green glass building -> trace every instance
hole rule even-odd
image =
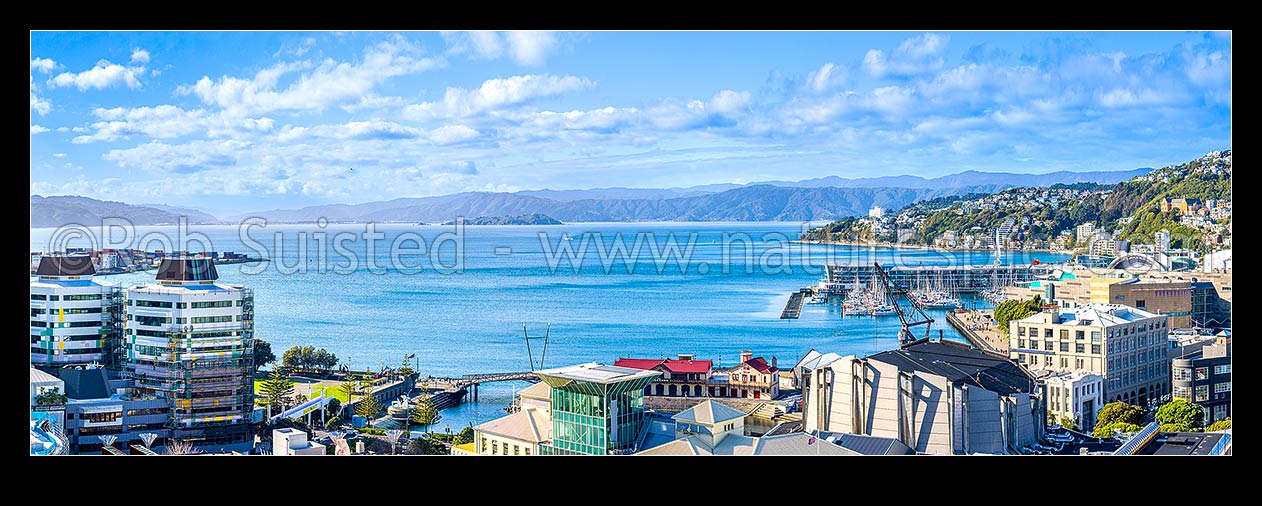
[[[552,442],[541,445],[540,453],[546,455],[605,455],[631,449],[644,423],[643,389],[651,382],[661,376],[662,372],[605,365],[596,363],[588,363],[573,366],[537,371],[537,375],[551,387],[551,408],[553,428]]]

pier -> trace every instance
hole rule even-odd
[[[802,289],[798,291],[792,292],[784,308],[780,317],[782,319],[796,319],[800,317],[800,315],[804,301],[805,293]]]
[[[887,265],[882,267],[896,285],[909,289],[924,285],[949,287],[956,292],[977,293],[1018,283],[1031,281],[1062,267],[1058,264],[1041,264],[1035,265],[1024,264],[1018,265],[913,266]],[[827,283],[835,287],[834,292],[846,292],[871,289],[875,274],[873,263],[835,263],[826,265]]]
[[[476,401],[478,397],[478,384],[506,381],[525,381],[533,383],[541,380],[532,372],[517,372],[472,374],[457,377],[436,377],[418,378],[410,383],[406,394],[413,405],[426,396],[440,410],[460,404],[472,390],[472,400]],[[394,389],[388,397],[378,396],[379,404],[384,407],[404,393]],[[390,418],[387,413],[374,421],[373,426],[389,425]]]
[[[1009,349],[1008,342],[997,328],[989,323],[993,315],[993,311],[973,311],[960,313],[952,311],[947,313],[946,321],[975,347],[988,351],[1007,354]]]

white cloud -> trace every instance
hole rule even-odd
[[[862,66],[867,73],[876,77],[893,76],[911,76],[936,71],[944,67],[945,61],[941,56],[949,40],[948,36],[932,34],[924,34],[904,41],[887,55],[883,50],[871,49],[865,54]]]
[[[442,64],[442,60],[420,56],[421,50],[400,37],[367,49],[361,61],[354,63],[324,59],[313,71],[303,74],[284,89],[277,89],[280,78],[289,73],[310,66],[306,62],[283,63],[258,72],[252,79],[224,76],[217,81],[205,76],[192,85],[181,86],[176,92],[196,94],[205,104],[218,106],[233,114],[248,115],[277,111],[322,110],[329,107],[360,102],[379,84],[392,77],[424,71]]]
[[[248,142],[235,140],[210,141],[198,140],[182,144],[168,144],[154,141],[127,149],[117,149],[106,152],[102,158],[117,163],[119,167],[127,168],[134,167],[160,173],[179,173],[183,174],[222,169],[235,166],[241,153],[252,144]]]
[[[438,128],[428,133],[426,137],[432,142],[439,145],[453,144],[473,139],[479,136],[479,132],[471,127],[457,124],[458,125],[449,125]]]
[[[213,113],[202,109],[186,110],[170,105],[163,105],[154,107],[123,108],[119,107],[109,109],[95,108],[92,114],[101,120],[90,125],[94,132],[90,135],[77,136],[71,141],[76,144],[85,144],[95,142],[110,142],[141,136],[156,139],[164,139],[195,135],[204,133],[211,138],[248,136],[257,133],[265,133],[273,128],[273,120],[269,118],[242,118],[221,113]],[[75,132],[82,131],[76,127]]]
[[[30,61],[30,69],[36,71],[47,74],[56,69],[57,65],[54,60],[46,58],[35,58]]]
[[[823,65],[819,70],[811,72],[807,78],[807,87],[817,93],[825,91],[828,89],[845,83],[847,70],[845,66],[834,64],[830,62]]]
[[[442,32],[442,36],[448,47],[448,53],[453,55],[466,54],[479,59],[496,59],[506,54],[518,64],[532,66],[544,65],[549,55],[558,47],[558,40],[552,32],[544,31],[509,31],[505,32],[483,31],[469,31],[467,32]]]
[[[30,109],[36,112],[42,116],[46,115],[47,113],[51,111],[52,105],[50,101],[44,98],[37,96],[33,89],[30,92]]]
[[[85,91],[90,88],[102,89],[119,85],[124,85],[133,90],[142,87],[138,77],[147,70],[143,67],[125,67],[102,59],[91,69],[78,73],[66,72],[58,75],[50,80],[49,84],[55,87],[76,87],[81,91]]]
[[[150,60],[150,55],[148,51],[140,48],[135,48],[132,53],[130,62],[133,64],[139,64],[148,63]]]
[[[31,124],[30,127],[30,134],[31,136],[50,131],[50,129],[37,124]]]
[[[547,57],[557,44],[556,38],[551,32],[541,31],[510,31],[504,34],[509,46],[509,51],[515,61],[520,64],[534,66],[544,65]]]
[[[447,88],[442,100],[438,102],[426,102],[409,106],[404,111],[405,116],[416,119],[422,119],[438,117],[465,117],[496,109],[500,107],[519,104],[538,98],[589,88],[595,86],[594,81],[573,76],[558,77],[553,75],[524,75],[487,80],[478,88],[473,90],[451,87]]]
[[[752,95],[748,92],[738,92],[731,90],[723,90],[715,94],[708,104],[712,111],[720,114],[729,115],[740,111],[745,108],[750,101]]]
[[[64,158],[68,155],[65,153],[54,153],[52,156],[56,158]]]

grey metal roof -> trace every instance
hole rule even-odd
[[[954,383],[965,383],[1004,395],[1019,393],[1033,393],[1036,387],[1034,378],[1021,366],[1013,362],[1005,355],[981,351],[966,344],[950,341],[919,341],[898,349],[878,353],[865,358],[896,366],[900,369],[928,373],[942,376]]]
[[[916,455],[915,450],[896,439],[858,434],[847,434],[835,435],[829,438],[841,446],[863,455]]]
[[[37,276],[89,276],[95,274],[95,269],[89,256],[85,255],[52,255],[50,256],[42,256],[36,273]]]
[[[816,438],[812,441],[813,436],[805,433],[792,433],[775,436],[764,436],[758,439],[753,451],[753,455],[858,455],[858,453],[830,442],[823,438]]]
[[[710,398],[696,405],[671,417],[676,420],[689,421],[704,424],[715,424],[746,417],[745,413],[727,406]]]
[[[542,378],[551,377],[605,384],[614,383],[642,378],[654,378],[661,377],[663,373],[659,371],[651,371],[607,365],[593,362],[538,371],[535,373]]]
[[[66,394],[70,399],[96,399],[109,398],[111,395],[105,370],[101,368],[86,369],[75,367],[68,367],[60,370],[60,378],[65,382]]]
[[[205,257],[178,257],[176,258],[165,258],[161,261],[155,278],[160,281],[213,281],[219,279],[213,258]]]

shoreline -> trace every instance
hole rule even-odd
[[[991,252],[995,250],[988,248],[950,248],[935,246],[878,242],[840,241],[823,241],[798,239],[789,242],[793,243],[859,247],[876,247],[896,249],[930,250],[939,251],[982,252]],[[1072,255],[1073,250],[1058,250],[1046,248],[1031,248],[1033,249],[1002,250],[1006,252],[1035,252]]]

